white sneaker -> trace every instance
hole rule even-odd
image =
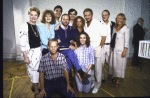
[[[91,86],[92,89],[94,86],[94,82]]]
[[[94,86],[94,89],[92,91],[93,94],[96,94],[98,92],[99,88],[95,88]]]

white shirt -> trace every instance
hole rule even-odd
[[[103,36],[107,36],[103,28],[102,29],[102,24],[97,20],[93,18],[90,25],[88,26],[90,27],[87,27],[87,23],[85,23],[84,30],[89,36],[90,38],[90,45],[94,48],[98,47],[100,44],[102,35]]]
[[[102,21],[101,19],[102,29],[103,27],[107,35],[105,42],[106,43],[110,43],[111,39],[111,30],[110,25],[111,27],[111,22],[109,20],[108,24],[104,23],[103,19]]]
[[[74,26],[73,25],[70,21],[68,25],[70,26]]]

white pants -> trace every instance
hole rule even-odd
[[[28,74],[30,79],[32,83],[39,83],[39,72],[37,72],[38,68],[39,68],[40,60],[42,55],[41,52],[41,48],[39,47],[37,48],[31,48],[28,55],[30,62],[29,66],[27,63],[26,65]]]

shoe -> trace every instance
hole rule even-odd
[[[102,83],[105,83],[105,80],[102,80]]]
[[[92,89],[94,86],[94,82],[91,86]]]
[[[85,73],[83,77],[83,79],[86,79],[90,77],[92,75],[90,75],[86,73]]]
[[[93,94],[96,94],[98,92],[99,88],[94,88],[92,91]]]
[[[31,88],[32,92],[35,92],[34,87],[32,85]]]
[[[82,83],[85,84],[85,85],[90,83],[91,82],[87,79],[82,79]]]

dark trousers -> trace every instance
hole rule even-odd
[[[140,60],[138,56],[139,46],[139,44],[134,44],[134,51],[132,59],[132,65],[138,66],[139,64],[139,60]]]
[[[60,97],[75,97],[75,95],[71,93],[73,92],[69,91],[67,94],[67,86],[65,78],[61,77],[62,78],[59,78],[55,80],[50,80],[44,79],[44,86],[46,94],[46,97],[44,96],[43,98],[50,98],[54,91],[56,91],[62,94],[63,96]]]

